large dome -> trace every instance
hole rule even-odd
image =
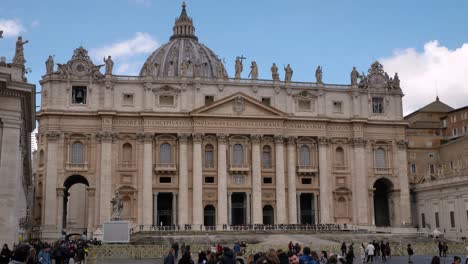
[[[204,45],[198,42],[198,38],[194,35],[195,29],[191,18],[186,14],[185,3],[182,6],[182,12],[179,18],[176,20],[172,35],[169,42],[163,45],[156,50],[149,56],[140,72],[140,76],[165,77],[191,77],[214,78],[227,78],[228,76],[223,64],[214,52]]]

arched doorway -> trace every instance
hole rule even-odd
[[[204,225],[207,226],[215,226],[216,224],[216,211],[214,206],[212,205],[208,205],[204,207]]]
[[[391,226],[390,203],[390,194],[393,190],[393,186],[392,182],[387,179],[381,178],[374,183],[374,208],[375,226]]]
[[[243,225],[247,222],[245,220],[246,212],[246,205],[245,201],[246,201],[245,193],[233,193],[231,198],[232,204],[231,216],[232,218],[232,225]]]
[[[272,206],[270,205],[265,205],[263,208],[263,224],[266,225],[274,225],[274,210]]]
[[[69,232],[77,232],[82,233],[86,231],[87,227],[87,207],[86,203],[87,195],[87,187],[89,187],[89,183],[85,177],[80,175],[72,175],[67,178],[64,183],[63,210],[63,228]]]
[[[173,201],[173,194],[171,193],[159,193],[157,197],[157,213],[158,219],[157,223],[158,225],[167,226],[172,225],[173,221],[172,222],[173,208],[172,209]]]

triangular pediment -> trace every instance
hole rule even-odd
[[[287,114],[273,107],[264,104],[256,99],[242,93],[237,93],[216,101],[209,105],[196,109],[190,113],[194,116],[216,116],[237,117],[241,116],[246,117],[265,117],[278,118],[287,116]]]

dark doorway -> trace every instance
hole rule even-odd
[[[82,184],[89,188],[89,184],[87,180],[84,176],[78,175],[73,175],[68,177],[65,181],[63,186],[65,187],[63,199],[63,215],[62,224],[64,229],[67,228],[67,224],[69,216],[68,209],[68,205],[70,197],[70,189],[74,186],[80,184]],[[81,201],[81,208],[74,208],[75,210],[79,210],[81,211],[76,213],[83,215],[86,215],[86,210],[85,201]],[[81,228],[85,230],[86,230],[87,226],[82,226]],[[87,221],[87,219],[85,219],[85,224]],[[72,199],[75,197],[71,197]]]
[[[300,218],[299,220],[301,224],[314,224],[315,222],[315,216],[314,199],[314,195],[311,193],[304,193],[300,195],[300,209],[299,207],[300,213]]]
[[[206,205],[204,209],[204,225],[207,226],[215,226],[216,224],[216,211],[214,206],[212,205]]]
[[[246,206],[245,202],[246,200],[245,193],[233,193],[231,199],[232,209],[231,211],[232,225],[243,225],[247,222],[245,220],[246,212]]]
[[[390,218],[389,194],[393,189],[393,184],[389,180],[385,179],[380,179],[375,182],[374,186],[374,206],[375,226],[390,226],[391,223]]]
[[[158,219],[157,223],[158,225],[167,226],[172,225],[172,204],[173,194],[171,193],[159,193],[157,197],[157,213]]]
[[[270,205],[265,205],[263,208],[263,224],[266,225],[274,225],[274,210],[272,206]]]

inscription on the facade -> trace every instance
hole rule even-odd
[[[194,126],[209,127],[240,127],[253,128],[251,127],[258,128],[283,128],[283,124],[282,121],[262,121],[254,120],[250,121],[224,120],[195,120],[194,122]]]

